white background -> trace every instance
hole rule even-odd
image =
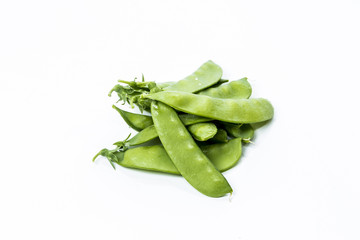
[[[360,239],[360,181],[359,132],[360,2],[355,0],[322,1],[318,0],[292,1],[82,1],[23,1],[0,1],[0,143],[1,148],[0,177],[0,239],[220,239],[243,240],[268,239]],[[131,131],[111,107],[117,98],[108,98],[107,94],[118,79],[130,80],[143,74],[148,81],[176,81],[188,75],[210,58],[224,69],[224,78],[235,79],[246,76],[252,85],[254,97],[268,98],[276,108],[273,121],[256,132],[255,144],[245,147],[240,164],[224,174],[232,186],[234,193],[231,201],[226,197],[216,199],[207,197],[197,192],[181,177],[118,168],[115,172],[105,159],[90,160],[98,150],[126,137]]]

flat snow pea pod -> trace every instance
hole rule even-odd
[[[180,174],[168,155],[162,145],[154,145],[150,146],[138,147],[126,150],[125,152],[118,152],[114,153],[116,160],[108,159],[115,162],[124,167],[138,169],[161,172],[179,175]],[[235,138],[226,143],[222,143],[200,146],[202,151],[220,172],[226,171],[234,166],[239,161],[242,151],[241,138]]]
[[[232,193],[232,189],[224,176],[220,173],[203,153],[197,145],[179,118],[175,110],[168,106],[160,102],[153,101],[151,105],[151,111],[155,127],[161,141],[167,153],[177,169],[181,174],[195,189],[204,194],[211,197],[221,197],[228,193]]]
[[[158,135],[154,125],[152,125],[144,129],[135,135],[135,136],[128,140],[120,141],[113,144],[116,145],[121,148],[126,149],[131,146],[134,146],[142,144],[154,139],[158,137]]]
[[[242,78],[242,79],[234,81],[232,81],[227,84],[222,85],[218,87],[211,87],[205,90],[199,92],[196,94],[204,95],[216,98],[231,99],[247,99],[251,96],[252,90],[251,86],[247,80],[247,78]]]
[[[142,144],[152,140],[158,137],[157,131],[153,125],[152,125],[142,130],[129,140],[120,141],[113,144],[125,150],[126,149],[131,146],[134,146]],[[187,126],[193,124],[207,122],[212,121],[212,119],[202,117],[190,114],[180,114],[179,117],[183,124]]]
[[[212,119],[199,116],[198,116],[191,114],[180,114],[178,115],[180,119],[183,123],[183,124],[187,126],[190,125],[198,123],[208,122],[213,121]]]
[[[227,170],[233,167],[237,163],[241,156],[242,150],[242,139],[240,138],[235,138],[233,139],[232,139],[226,143],[220,143],[209,145],[205,145],[201,147],[201,148],[204,153],[212,162],[217,169],[222,172]]]
[[[252,139],[254,135],[254,131],[253,127],[249,124],[243,124],[239,125],[231,124],[225,124],[224,126],[229,135],[233,137],[242,138],[244,142],[248,142]]]
[[[128,125],[132,128],[137,131],[140,131],[154,124],[151,116],[141,114],[137,114],[125,111],[118,108],[114,105],[113,104],[113,108],[118,111]],[[186,125],[191,125],[196,123],[207,122],[212,121],[212,119],[194,115],[192,114],[180,114],[179,116],[182,122]]]
[[[164,91],[151,94],[143,95],[143,97],[148,98],[162,102],[172,107],[176,110],[200,116],[206,117],[225,122],[238,123],[252,123],[265,121],[270,119],[273,117],[274,111],[273,107],[269,101],[263,98],[241,99],[227,99],[213,98],[208,96],[176,91]]]
[[[174,84],[164,88],[165,91],[182,91],[192,93],[200,91],[213,85],[217,83],[221,79],[222,73],[222,69],[216,64],[210,60],[205,63],[197,69],[194,73],[179,81]]]
[[[205,141],[209,139],[214,137],[214,136],[217,132],[217,128],[215,124],[213,123],[195,123],[197,124],[190,125],[188,128],[189,131],[194,138],[199,141]]]
[[[155,84],[161,89],[163,89],[172,85],[176,83],[177,82],[163,82]]]
[[[209,140],[213,142],[225,143],[229,141],[228,138],[227,132],[225,130],[221,128],[217,128],[217,132],[214,136],[214,137]]]
[[[137,131],[140,131],[152,125],[153,125],[152,117],[150,116],[128,112],[120,109],[114,105],[113,104],[113,108],[119,112],[119,113],[127,124],[132,128]]]

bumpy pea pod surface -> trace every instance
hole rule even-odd
[[[124,149],[126,149],[131,146],[134,146],[142,144],[152,140],[158,137],[158,134],[153,124],[150,126],[142,130],[133,137],[130,139],[126,141],[120,141],[113,144]],[[179,117],[185,126],[212,121],[212,119],[202,117],[193,115],[191,114],[180,114]]]
[[[214,136],[217,132],[217,128],[215,124],[213,123],[199,123],[191,125],[188,128],[189,131],[194,138],[199,141],[205,141],[209,139],[214,137]]]
[[[191,93],[200,91],[213,85],[217,83],[220,79],[223,73],[221,68],[216,64],[210,60],[205,63],[197,69],[194,73],[179,81],[169,86],[164,88],[164,90],[169,91],[180,91],[187,92]]]
[[[252,90],[251,86],[247,80],[247,78],[242,78],[242,79],[234,81],[232,81],[227,84],[222,85],[218,87],[211,87],[205,90],[199,92],[196,94],[203,95],[204,95],[216,98],[231,99],[247,99],[251,96]]]
[[[196,115],[210,118],[226,122],[237,123],[252,123],[265,121],[270,119],[273,117],[274,111],[273,107],[269,101],[263,98],[241,99],[227,99],[213,98],[208,96],[176,91],[165,91],[142,96],[148,98],[162,102],[172,107],[177,110]]]
[[[112,158],[111,160],[124,167],[138,169],[161,172],[179,175],[181,175],[173,163],[162,145],[150,146],[138,147],[127,150],[124,152],[120,152],[114,153],[117,158],[115,162]],[[240,159],[242,148],[241,138],[235,138],[226,143],[222,143],[200,146],[202,151],[220,172],[226,171],[234,166]]]
[[[122,117],[127,124],[132,128],[137,131],[140,131],[152,125],[153,125],[152,117],[150,116],[139,114],[137,114],[125,111],[118,108],[114,105],[113,106],[113,107]]]
[[[155,127],[161,141],[167,153],[177,169],[181,174],[195,189],[204,194],[211,197],[220,197],[232,192],[232,189],[224,176],[220,173],[203,153],[197,145],[179,118],[176,112],[170,107],[160,102],[153,101],[151,105],[151,111]]]

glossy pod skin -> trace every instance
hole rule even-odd
[[[127,124],[132,128],[137,131],[140,131],[152,125],[153,125],[152,117],[150,116],[128,112],[120,109],[114,105],[112,107],[119,113]]]
[[[166,91],[180,91],[192,93],[200,91],[213,85],[217,83],[221,78],[223,72],[221,68],[216,64],[210,60],[209,61],[200,66],[194,73],[179,81],[164,88],[162,88]]]
[[[189,131],[194,138],[195,139],[199,141],[205,141],[209,139],[214,137],[214,136],[217,132],[217,128],[215,124],[213,123],[195,123],[197,124],[190,125],[188,128]]]
[[[138,147],[126,150],[125,152],[120,152],[114,153],[117,159],[115,162],[124,167],[138,169],[160,172],[180,175],[180,172],[176,168],[162,145],[150,146]],[[222,143],[200,146],[200,148],[203,152],[220,172],[226,171],[236,165],[240,158],[242,150],[241,138],[235,138],[226,143]]]
[[[211,197],[220,197],[232,192],[232,189],[224,176],[220,173],[203,153],[197,145],[179,118],[176,112],[170,107],[160,102],[153,101],[151,105],[151,112],[156,130],[157,130],[160,139],[167,153],[177,169],[181,174],[195,189],[204,194]]]
[[[142,97],[148,98],[162,102],[172,107],[176,110],[200,116],[206,117],[225,122],[238,123],[252,123],[265,121],[270,119],[273,117],[274,111],[273,107],[269,101],[263,98],[241,99],[226,99],[214,98],[207,96],[175,91],[164,91],[151,94],[145,95]]]
[[[218,87],[211,87],[205,90],[199,92],[196,94],[203,95],[204,95],[216,98],[229,99],[247,99],[251,96],[252,90],[251,86],[247,80],[247,78],[242,78],[242,79],[234,81],[232,81],[227,84],[222,85]]]

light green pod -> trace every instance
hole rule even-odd
[[[112,107],[119,113],[127,124],[132,128],[137,131],[140,131],[152,125],[153,125],[152,117],[150,116],[128,112],[120,109],[114,105]]]
[[[247,80],[247,78],[242,78],[242,79],[234,81],[232,81],[227,84],[222,85],[218,87],[211,87],[205,90],[199,92],[196,94],[203,95],[204,95],[216,98],[231,99],[247,99],[251,96],[252,90],[251,86]]]
[[[150,146],[138,147],[126,150],[125,152],[120,152],[114,153],[117,159],[115,162],[124,167],[138,169],[161,172],[180,175],[179,171],[176,168],[162,145]],[[235,138],[226,143],[222,143],[200,146],[202,151],[220,172],[226,171],[236,165],[241,156],[242,148],[241,138]]]
[[[254,135],[254,131],[253,127],[249,124],[242,124],[238,125],[232,124],[225,124],[224,126],[226,130],[229,134],[230,136],[238,138],[242,138],[244,142],[250,142]]]
[[[224,176],[220,173],[203,153],[197,145],[179,118],[174,109],[160,102],[153,101],[151,105],[151,111],[153,118],[155,128],[164,147],[172,162],[181,174],[195,189],[204,194],[211,197],[220,197],[232,192],[232,189]]]
[[[176,83],[177,82],[163,82],[155,84],[158,86],[156,87],[159,87],[161,89],[163,89],[172,85]]]
[[[207,96],[175,91],[164,91],[142,96],[148,98],[162,102],[172,107],[176,110],[200,116],[206,117],[225,122],[238,123],[252,123],[265,121],[270,119],[273,117],[274,111],[273,107],[269,101],[263,98],[241,99],[226,99],[214,98]]]
[[[170,86],[175,84],[177,82],[163,82],[155,84],[161,89],[163,89]],[[203,90],[201,91],[203,91],[210,88],[215,87],[217,87],[223,84],[224,83],[229,82],[229,80],[224,79],[220,79],[218,82],[211,86]]]
[[[155,125],[152,125],[144,129],[138,133],[133,137],[126,142],[126,146],[134,146],[142,144],[154,139],[158,137],[158,135],[154,126]]]
[[[192,93],[200,91],[213,85],[217,83],[221,79],[222,73],[222,69],[216,64],[210,60],[201,66],[192,74],[183,79],[169,86],[164,88],[165,91],[180,91]]]
[[[143,144],[154,139],[158,137],[158,134],[154,126],[155,125],[152,125],[142,130],[133,137],[131,139],[124,141],[120,141],[113,144],[116,145],[125,149],[126,149],[131,146],[136,146],[142,144]],[[189,125],[206,122],[211,121],[213,120],[211,119],[193,115],[191,114],[180,114],[179,117],[183,124],[187,126]]]
[[[194,138],[199,141],[205,141],[209,139],[214,137],[214,136],[217,132],[217,128],[215,124],[213,123],[195,123],[197,124],[190,125],[188,128],[189,131]]]
[[[178,115],[180,119],[183,123],[183,124],[187,126],[190,125],[198,123],[209,122],[214,120],[212,119],[203,117],[194,115],[192,114],[180,114]]]

